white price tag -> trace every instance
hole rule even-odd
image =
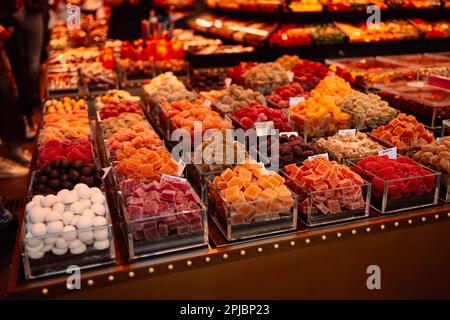
[[[312,160],[318,158],[323,158],[328,161],[329,161],[329,158],[328,153],[322,153],[324,154],[319,154],[311,156],[308,157],[308,160]]]
[[[356,129],[345,129],[343,130],[339,130],[338,133],[343,136],[350,135],[351,135],[355,136],[356,134]]]
[[[162,173],[160,181],[175,181],[180,182],[187,183],[187,180],[184,178],[163,174]]]
[[[103,174],[102,179],[105,179],[109,173],[112,167],[110,166],[102,169],[104,173]]]
[[[295,75],[292,71],[287,71],[287,74],[289,82],[293,82],[294,78],[294,74]]]
[[[435,139],[438,141],[436,142],[441,143],[442,141],[442,137],[439,137]]]
[[[396,159],[397,157],[397,147],[381,150],[378,153],[379,156],[388,155],[389,159]]]
[[[298,133],[296,132],[281,132],[280,131],[279,136],[286,135],[287,135],[289,139],[290,136],[298,136]]]
[[[206,107],[211,107],[211,101],[207,99],[204,101],[204,105],[208,106]]]
[[[421,88],[423,88],[425,85],[426,84],[422,81],[411,81],[406,83],[408,87]]]
[[[258,137],[271,135],[272,134],[272,130],[274,130],[274,125],[273,121],[266,121],[264,122],[255,122],[254,126],[255,124],[256,133]]]
[[[290,97],[289,100],[289,107],[295,106],[296,105],[300,102],[305,101],[305,98],[303,97]]]
[[[442,123],[444,127],[450,127],[450,120],[443,120]]]
[[[230,78],[225,78],[224,83],[226,87],[230,87],[231,83],[232,83],[232,79]]]

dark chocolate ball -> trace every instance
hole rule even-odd
[[[68,174],[63,173],[65,174],[60,175],[59,179],[62,181],[68,181],[69,179],[69,178]]]
[[[58,160],[54,160],[56,161],[52,161],[51,164],[51,168],[54,169],[59,169],[60,167],[60,161]]]
[[[93,177],[89,177],[83,176],[81,178],[81,183],[84,183],[90,187],[94,187],[95,185],[95,183]]]
[[[61,186],[61,182],[57,179],[50,179],[48,182],[48,187],[49,187],[54,190],[59,190]]]
[[[83,162],[78,160],[79,161],[75,161],[74,166],[73,164],[74,169],[81,169],[83,166],[84,165]]]
[[[35,187],[35,189],[42,192],[46,190],[47,188],[48,187],[44,184],[37,184]]]
[[[64,189],[69,189],[69,190],[73,189],[74,185],[69,181],[63,181],[61,185],[61,188]]]
[[[65,170],[69,170],[73,165],[73,161],[72,161],[68,159],[65,159],[61,161],[60,167]]]
[[[81,175],[86,176],[91,176],[93,173],[93,169],[87,166],[86,166],[82,168],[81,171]]]
[[[48,181],[48,177],[44,175],[42,175],[38,177],[37,181],[42,184],[46,184]]]
[[[49,175],[51,171],[51,167],[50,165],[46,165],[42,170],[42,174],[47,175]]]
[[[68,173],[69,179],[70,181],[74,183],[78,183],[80,181],[80,177],[81,177],[79,172],[78,171],[74,169],[70,169]]]
[[[58,178],[60,174],[60,172],[58,170],[54,169],[50,171],[49,177],[52,178]]]

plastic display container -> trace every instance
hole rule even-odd
[[[261,200],[249,201],[242,204],[232,204],[226,201],[218,188],[212,184],[212,179],[207,178],[208,188],[208,209],[211,216],[225,238],[230,241],[269,235],[289,231],[295,230],[297,226],[297,208],[298,204],[297,197],[291,190],[292,196],[288,197]],[[276,200],[290,202],[289,209],[281,209],[270,211],[270,205]],[[261,212],[257,212],[259,207]]]
[[[391,106],[403,112],[414,115],[419,122],[433,129],[438,128],[442,126],[442,120],[450,119],[450,90],[425,84],[421,82],[411,82],[409,83],[395,83],[375,86],[379,91],[376,93]]]
[[[176,210],[170,213],[157,213],[153,216],[147,216],[137,219],[133,219],[129,212],[130,208],[125,205],[125,201],[121,192],[118,195],[119,202],[125,221],[129,254],[131,260],[145,257],[194,248],[203,247],[208,245],[208,229],[206,211],[206,207],[189,184],[189,190],[192,190],[192,194],[195,198],[198,208],[194,209],[179,211]]]
[[[370,172],[357,165],[357,160],[350,163],[352,170],[358,173],[361,177],[367,181],[372,181],[372,184],[377,183],[372,188],[370,204],[374,209],[383,214],[417,209],[423,207],[429,206],[437,204],[439,195],[441,174],[415,162],[413,163],[422,167],[429,172],[429,174],[418,176],[393,179],[384,179],[380,176]],[[415,191],[418,185],[417,180],[425,181],[431,191],[422,190],[422,193]],[[399,182],[406,184],[407,187],[412,189],[407,191],[402,190],[400,196],[393,192],[398,186]]]
[[[382,61],[375,57],[361,57],[359,58],[325,59],[325,63],[335,70],[336,74],[342,77],[351,83],[353,86],[361,88],[365,90],[371,89],[376,84],[380,84],[404,81],[411,81],[416,79],[416,69],[402,66],[392,63]]]
[[[24,266],[25,276],[28,279],[38,278],[60,274],[65,274],[69,266],[74,266],[84,269],[96,267],[114,263],[115,253],[111,219],[109,213],[109,209],[106,212],[107,225],[103,226],[86,228],[52,234],[48,234],[41,236],[31,236],[27,231],[27,222],[23,224],[21,244],[21,252]],[[101,250],[96,249],[93,244],[87,245],[87,250],[79,254],[70,253],[70,250],[61,255],[57,255],[52,252],[50,244],[55,244],[58,239],[64,239],[66,243],[70,242],[81,234],[90,234],[91,232],[95,234],[98,233],[107,233],[107,240],[110,242],[108,248]],[[48,244],[50,248],[41,258],[36,257],[36,249],[44,247]]]
[[[330,189],[321,191],[313,191],[305,189],[285,173],[283,173],[286,180],[285,184],[298,195],[298,217],[305,225],[311,227],[347,221],[368,217],[369,211],[371,189],[371,185],[367,182],[358,186],[343,187]],[[327,201],[336,201],[332,198],[337,194],[347,196],[349,202],[344,206],[339,206],[339,210],[333,213],[329,212],[326,214],[317,209],[316,204],[326,206]],[[362,196],[364,200],[364,204],[356,208],[352,208],[353,199]]]

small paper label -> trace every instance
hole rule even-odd
[[[232,83],[232,79],[230,78],[225,78],[224,83],[226,87],[230,87],[231,83]]]
[[[289,139],[290,136],[298,136],[298,133],[296,132],[281,132],[280,131],[279,136],[286,135],[287,135]]]
[[[294,73],[291,71],[287,71],[287,74],[289,82],[293,82],[294,78]]]
[[[329,161],[329,158],[328,153],[322,153],[324,154],[319,154],[311,156],[308,157],[308,160],[312,160],[316,158],[323,158],[328,161]]]
[[[180,182],[187,183],[187,180],[184,178],[163,174],[162,173],[160,181],[175,181]]]
[[[443,120],[442,122],[444,127],[450,127],[450,120]]]
[[[272,130],[274,130],[274,125],[273,121],[267,121],[263,122],[255,122],[256,133],[258,137],[271,135],[272,134]]]
[[[109,173],[112,167],[110,166],[102,169],[104,173],[103,174],[102,179],[105,179]]]
[[[204,105],[208,107],[212,106],[211,105],[211,101],[207,99],[204,101]]]
[[[389,159],[396,159],[397,157],[397,147],[393,147],[393,148],[386,149],[384,150],[380,150],[378,153],[379,156],[388,155]]]
[[[436,142],[441,143],[442,141],[442,137],[439,137],[435,139],[438,141]]]
[[[296,105],[300,102],[305,101],[305,98],[303,97],[290,97],[289,100],[289,107],[295,106]]]
[[[345,129],[343,130],[339,130],[338,133],[343,136],[350,135],[354,135],[352,136],[356,135],[356,129]]]

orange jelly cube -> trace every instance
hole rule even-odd
[[[268,210],[272,212],[276,212],[281,210],[283,207],[281,201],[277,200],[272,200],[274,201],[270,201],[268,205]]]
[[[243,184],[242,180],[237,177],[233,177],[227,182],[227,186],[229,187],[238,186],[240,189],[243,185]]]
[[[239,179],[245,183],[251,183],[252,179],[252,172],[246,169],[242,168],[239,171]]]
[[[263,199],[273,199],[277,197],[278,196],[277,192],[276,192],[271,188],[267,188],[260,193],[259,197]]]
[[[275,186],[266,178],[261,178],[257,181],[257,185],[263,189],[272,188]]]
[[[140,174],[143,178],[144,177],[150,178],[153,174],[153,165],[151,164],[142,164],[140,168]]]
[[[225,189],[224,192],[224,197],[227,202],[233,202],[239,199],[241,195],[239,190],[240,190],[239,186],[236,185]]]
[[[246,189],[244,192],[244,195],[247,200],[252,201],[256,200],[260,194],[262,190],[258,185],[254,184],[250,184]]]
[[[222,180],[226,181],[230,180],[233,176],[233,171],[231,169],[227,168],[226,170],[222,172],[220,176],[222,179]]]
[[[136,159],[129,159],[127,162],[126,170],[134,172],[139,172],[141,163],[141,161]]]

